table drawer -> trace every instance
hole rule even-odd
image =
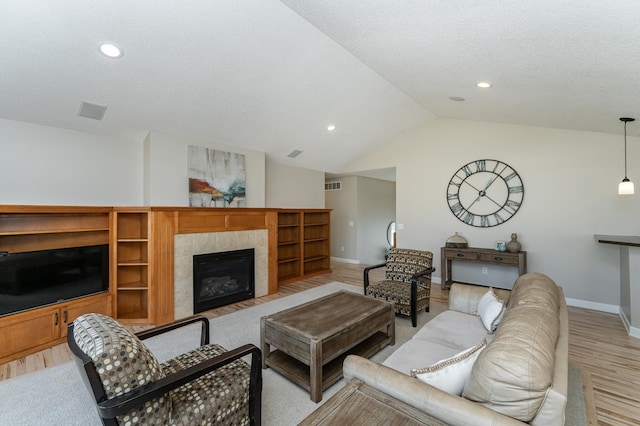
[[[480,253],[480,262],[489,262],[502,264],[507,265],[519,265],[519,260],[518,255],[509,254],[505,253],[497,252],[495,254],[491,253]]]
[[[453,249],[451,250],[445,250],[445,256],[452,260],[458,259],[471,260],[478,260],[478,251],[460,251]]]

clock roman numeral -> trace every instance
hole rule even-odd
[[[488,216],[484,215],[482,216],[480,216],[480,226],[483,227],[488,227],[489,225],[489,221]]]
[[[515,172],[513,172],[511,173],[505,177],[504,176],[504,180],[508,182],[510,180],[517,176],[517,173]]]
[[[500,224],[501,223],[505,222],[505,221],[498,213],[494,213],[493,216],[496,221],[496,225]]]
[[[523,186],[515,186],[513,187],[509,187],[509,193],[522,193],[523,191]]]
[[[508,211],[510,208],[511,212],[511,213],[515,213],[519,208],[521,204],[522,203],[512,200],[507,200],[506,205],[505,203],[504,209]]]
[[[471,167],[470,169],[469,165],[465,165],[462,169],[462,170],[465,174],[465,177],[467,177],[471,175],[472,174]]]
[[[474,215],[470,214],[472,213],[466,212],[466,214],[464,216],[463,221],[468,224],[472,224],[474,216]]]
[[[454,200],[458,199],[458,194],[456,193],[447,193],[447,200]]]
[[[482,172],[486,171],[486,160],[477,160],[476,162],[475,160],[476,171],[478,172]]]
[[[457,215],[463,210],[463,207],[459,202],[451,206],[450,207],[453,213]]]

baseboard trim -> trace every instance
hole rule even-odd
[[[355,264],[360,264],[361,262],[357,260],[353,259],[341,258],[335,257],[331,257],[331,260],[338,262],[344,263]]]
[[[595,310],[608,313],[618,314],[620,311],[620,307],[616,305],[613,305],[596,302],[587,301],[576,299],[566,298],[566,302],[568,306],[578,307],[582,308]]]
[[[640,329],[632,326],[629,320],[621,308],[619,310],[618,314],[626,330],[628,335],[635,338],[640,339]]]

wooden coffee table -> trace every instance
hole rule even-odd
[[[310,392],[310,399],[318,403],[322,398],[322,391],[342,378],[342,363],[347,354],[356,354],[368,358],[387,345],[395,345],[395,313],[393,304],[343,290],[283,311],[261,318],[261,347],[263,355],[262,368],[270,367]],[[271,346],[277,347],[275,351],[271,352]]]
[[[446,424],[409,405],[379,391],[356,379],[352,379],[346,386],[339,391],[301,422],[297,426],[344,425],[354,426],[387,425],[418,426],[446,426]]]

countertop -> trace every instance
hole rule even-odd
[[[606,235],[596,234],[595,236],[596,240],[600,243],[612,244],[629,246],[640,247],[640,236],[611,235]]]

